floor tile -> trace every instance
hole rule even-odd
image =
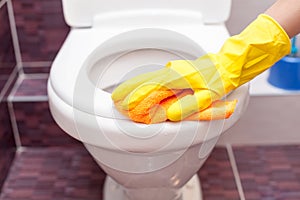
[[[102,194],[102,190],[105,174],[94,161],[85,149],[81,148],[76,149],[56,148],[31,148],[17,154],[16,159],[5,184],[1,196],[1,200],[66,200],[101,200]]]
[[[52,148],[25,148],[23,152],[18,153],[15,161],[8,178],[4,186],[0,200],[22,200],[26,199],[35,200],[51,200],[55,199],[64,200],[102,200],[102,191],[105,178],[105,173],[102,171],[83,147],[73,148]],[[222,148],[216,148],[212,153],[204,166],[198,173],[201,179],[202,187],[205,200],[229,200],[239,199],[227,155],[226,149]]]
[[[271,199],[282,200],[293,200],[300,199],[300,145],[290,145],[288,146],[262,146],[240,147],[235,147],[233,148],[236,161],[240,176],[246,199],[249,200],[267,200]]]
[[[226,148],[216,147],[210,156],[198,173],[201,181],[203,194],[206,200],[240,200],[232,169],[230,163]]]

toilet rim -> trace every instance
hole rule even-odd
[[[104,89],[108,87],[98,88],[88,75],[88,74],[98,60],[108,55],[111,55],[116,52],[128,53],[128,50],[137,50],[154,49],[167,52],[171,49],[171,51],[179,51],[192,52],[195,59],[196,58],[205,53],[200,44],[187,34],[166,28],[141,28],[137,29],[130,29],[114,35],[101,41],[89,48],[88,53],[86,51],[80,59],[78,63],[73,63],[78,70],[65,71],[67,77],[71,77],[71,81],[67,81],[67,83],[71,82],[68,87],[58,89],[59,85],[57,79],[53,81],[52,79],[59,75],[63,77],[59,70],[57,70],[59,61],[58,62],[54,61],[53,67],[51,70],[56,68],[56,73],[50,75],[49,81],[57,95],[68,104],[79,110],[95,115],[108,118],[128,120],[128,118],[121,115],[116,110],[113,104],[110,93]],[[62,60],[66,60],[63,55],[59,51],[58,57]],[[117,84],[111,84],[105,86],[112,86]],[[67,67],[73,64],[66,64]],[[69,51],[68,50],[64,50],[65,53]],[[101,99],[101,103],[97,102]],[[165,63],[170,60],[165,60]],[[126,45],[119,45],[123,43]],[[72,98],[65,98],[68,96]],[[103,57],[99,57],[100,54]],[[182,59],[186,59],[184,56]],[[67,92],[70,95],[66,95]]]
[[[129,156],[140,161],[136,163],[140,171],[145,172],[145,169],[154,170],[161,168],[172,163],[191,147],[200,143],[198,157],[202,159],[207,157],[221,135],[234,124],[236,123],[247,106],[249,98],[248,92],[249,88],[248,84],[243,85],[231,94],[231,98],[236,98],[240,101],[236,110],[230,118],[225,120],[206,121],[204,122],[198,121],[167,122],[149,125],[139,124],[129,120],[111,119],[92,115],[73,108],[61,100],[54,92],[52,86],[48,82],[49,99],[50,109],[54,118],[63,130],[71,136],[82,142],[97,161],[101,161],[105,165],[112,166],[124,170],[123,163]],[[151,157],[160,159],[162,162],[155,162],[155,165],[147,165]],[[125,170],[129,172],[132,167],[129,163],[129,168]],[[136,174],[136,168],[130,171]],[[140,162],[141,158],[146,162]]]
[[[92,103],[89,109],[83,109],[74,105],[73,96],[76,83],[76,76],[80,73],[87,58],[91,55],[94,50],[106,41],[115,36],[128,31],[137,30],[130,27],[125,30],[95,29],[72,29],[65,42],[52,65],[48,86],[50,109],[54,118],[59,125],[64,130],[70,135],[84,143],[97,147],[119,151],[121,149],[131,152],[147,152],[155,150],[161,150],[164,144],[168,144],[176,133],[181,133],[174,144],[164,149],[164,151],[168,151],[176,149],[181,149],[186,142],[187,134],[190,134],[190,138],[196,137],[192,144],[199,143],[214,138],[216,133],[204,137],[202,132],[209,128],[209,123],[218,124],[220,120],[209,122],[184,121],[176,123],[170,122],[148,125],[136,123],[122,116],[118,119],[110,116],[113,108],[113,104],[109,93],[102,89],[98,88],[96,94],[92,100],[97,99],[106,98],[108,102],[97,110]],[[211,52],[217,51],[228,36],[228,33],[224,25],[210,25],[206,26],[193,26],[177,27],[173,26],[160,28],[150,28],[153,29],[176,33],[175,35],[181,35],[197,44],[201,44],[204,50]],[[249,90],[247,83],[233,92],[228,96],[228,100],[237,98],[239,102],[236,110],[230,118],[226,120],[222,120],[220,131],[225,131],[237,121],[246,107],[249,96],[248,90]],[[89,88],[93,94],[95,91],[95,85],[89,78],[85,71],[83,74],[85,79],[83,85],[78,84],[81,88],[83,92],[81,96],[86,97],[84,92],[90,93]],[[82,105],[86,105],[85,98],[79,98],[76,103]],[[104,116],[101,109],[107,109],[110,114]],[[110,141],[120,142],[117,147],[111,145]],[[195,130],[196,126],[201,132],[200,134],[192,134]],[[134,133],[127,133],[132,131],[131,126],[136,125]],[[103,114],[96,115],[94,109]],[[91,117],[95,122],[91,124]],[[152,133],[158,129],[157,134]],[[91,84],[88,88],[85,84]],[[128,131],[123,129],[129,127]],[[83,50],[82,54],[77,53]],[[202,39],[199,35],[203,36]]]
[[[58,96],[53,89],[49,80],[48,85],[49,103],[51,112],[55,120],[63,130],[73,137],[77,139],[85,144],[110,150],[134,152],[150,152],[163,151],[170,151],[182,149],[185,143],[189,146],[211,140],[218,137],[238,121],[248,104],[249,100],[249,84],[246,84],[236,89],[228,98],[228,100],[237,99],[238,103],[235,111],[231,117],[225,120],[203,121],[195,121],[167,122],[149,125],[136,123],[130,120],[117,119],[107,118],[90,114],[77,109],[69,105]],[[172,145],[165,145],[172,142]],[[178,142],[173,143],[174,139]]]
[[[88,113],[104,117],[111,118],[127,119],[127,118],[118,114],[115,109],[111,97],[111,93],[106,90],[108,87],[112,87],[118,84],[122,78],[135,75],[127,73],[130,69],[133,73],[138,74],[158,69],[157,64],[154,68],[148,64],[157,58],[154,56],[163,57],[164,61],[159,60],[160,68],[170,60],[168,56],[179,59],[194,59],[206,52],[195,42],[186,36],[177,32],[166,29],[150,28],[145,28],[127,31],[112,37],[99,45],[95,48],[83,59],[82,64],[77,66],[79,69],[77,73],[73,75],[73,84],[71,89],[73,94],[72,98],[66,99],[57,92],[58,95],[69,104],[78,109]],[[106,69],[105,64],[110,63],[112,58],[112,62],[120,64],[122,59],[128,62],[126,70],[120,71],[121,70],[116,70],[119,65],[115,65],[114,73],[118,73],[117,77],[113,74],[114,78],[110,77],[112,69]],[[96,76],[100,80],[103,76],[106,81],[112,81],[109,84],[104,81],[94,80]],[[105,59],[103,66],[96,65],[101,61]],[[142,63],[146,63],[148,66],[136,67]],[[133,56],[139,56],[139,59],[133,59]],[[148,55],[154,53],[151,59]],[[52,86],[56,92],[56,89],[52,82]],[[64,92],[66,91],[71,92],[65,88]],[[112,57],[108,59],[106,58],[112,55]],[[128,56],[131,59],[129,63]],[[94,70],[98,68],[101,70]],[[102,82],[97,85],[97,83]]]
[[[208,128],[211,122],[205,122],[201,121],[197,122],[186,121],[178,123],[168,122],[146,126],[134,122],[123,116],[114,116],[119,113],[115,109],[109,93],[101,89],[95,87],[95,85],[89,78],[86,72],[82,73],[83,77],[83,84],[77,83],[83,93],[81,93],[81,98],[77,99],[77,103],[81,105],[90,105],[86,110],[75,106],[72,97],[76,83],[75,78],[80,71],[79,68],[83,70],[83,63],[92,53],[102,42],[94,44],[92,40],[95,38],[88,38],[84,43],[74,42],[74,38],[67,38],[68,45],[64,45],[62,49],[57,57],[51,70],[48,86],[49,100],[51,109],[54,117],[58,124],[68,133],[77,139],[85,141],[90,144],[103,147],[110,148],[107,144],[95,136],[100,132],[105,133],[112,133],[108,136],[116,137],[116,141],[120,141],[120,129],[130,137],[123,138],[123,148],[138,151],[145,150],[146,146],[153,149],[153,143],[158,143],[163,142],[162,138],[166,138],[167,135],[174,135],[173,131],[177,128],[186,132],[194,131],[194,127],[198,127],[201,131]],[[235,123],[240,116],[246,104],[248,96],[248,86],[246,85],[232,92],[227,98],[229,99],[238,99],[237,109],[229,119],[224,120],[224,131]],[[78,55],[79,59],[70,59],[73,57],[72,52],[76,50],[87,43],[90,43],[91,45],[84,55]],[[78,136],[76,123],[80,123],[84,127],[82,132],[86,133],[88,129],[90,133],[86,140]],[[151,138],[156,129],[159,129],[163,127],[164,132],[158,134],[163,136],[154,142]],[[146,143],[140,142],[138,144],[129,145],[132,141],[132,137],[136,138],[147,139]],[[84,92],[92,94],[92,103],[85,101],[86,96]],[[101,107],[100,103],[93,104],[95,100],[106,99],[105,106]],[[132,130],[124,130],[124,127],[131,127],[133,124],[137,130],[133,133],[128,133]],[[63,85],[59,84],[59,81],[67,79],[68,88]],[[92,129],[89,124],[91,116],[95,122]],[[103,115],[102,109],[106,109],[109,115]],[[202,142],[203,138],[195,139],[196,143]],[[72,95],[68,102],[66,92]],[[194,34],[204,33],[198,29]],[[95,110],[101,113],[100,115],[95,115]],[[212,45],[219,46],[218,43],[212,43]],[[88,120],[81,120],[82,116]],[[181,144],[173,148],[179,148]],[[68,113],[66,117],[61,117]],[[215,121],[211,124],[219,123]],[[220,37],[218,42],[222,41]],[[99,106],[98,110],[95,105]],[[88,88],[85,84],[89,84]],[[59,67],[66,67],[65,69]],[[150,147],[148,143],[152,144]],[[57,88],[61,86],[65,87]],[[208,137],[214,137],[212,135]]]
[[[202,51],[198,50],[203,47],[203,49],[209,52],[214,52],[218,50],[223,42],[229,36],[226,28],[223,24],[213,25],[201,25],[197,26],[198,27],[186,25],[184,27],[180,26],[154,27],[143,28],[137,27],[129,27],[125,29],[115,29],[111,28],[105,29],[96,28],[80,29],[71,29],[65,41],[52,64],[50,75],[50,82],[54,90],[61,99],[70,105],[89,113],[96,114],[108,117],[113,117],[112,112],[102,112],[101,108],[98,113],[94,113],[95,108],[82,109],[80,105],[89,105],[83,101],[79,101],[74,103],[73,98],[76,82],[76,78],[82,69],[88,57],[98,48],[111,39],[127,33],[140,32],[144,31],[144,34],[153,37],[154,35],[156,40],[160,40],[160,44],[164,42],[162,34],[168,43],[164,46],[172,46],[171,49],[180,49],[185,46],[186,52],[190,51],[191,47],[196,51],[195,55],[200,56]],[[102,103],[111,107],[111,103],[110,94],[101,89],[97,88],[97,94],[104,99],[109,100]],[[156,48],[165,49],[163,45],[153,47]],[[182,45],[178,45],[178,41],[182,41]],[[114,50],[106,54],[111,54],[117,50]],[[90,82],[87,76],[86,83]],[[95,89],[92,83],[90,88]],[[194,47],[200,45],[199,49]],[[150,34],[155,32],[160,34]],[[191,45],[186,45],[187,41]],[[103,106],[103,108],[108,106]]]

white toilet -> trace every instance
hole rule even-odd
[[[239,119],[247,106],[249,97],[247,84],[229,94],[226,99],[238,99],[237,107],[234,113],[229,119],[206,122],[185,121],[176,123],[168,122],[158,124],[148,125],[135,123],[118,113],[114,107],[110,94],[116,85],[125,80],[138,74],[157,69],[164,66],[169,60],[180,59],[194,59],[202,55],[206,52],[217,52],[225,40],[229,36],[224,23],[230,12],[231,0],[154,0],[150,1],[142,0],[91,0],[87,1],[77,0],[63,0],[63,5],[65,20],[72,28],[67,38],[53,63],[48,83],[48,90],[50,109],[55,120],[65,132],[82,142],[96,161],[108,175],[104,190],[104,200],[201,200],[200,182],[196,174],[207,158],[217,142],[219,136]]]

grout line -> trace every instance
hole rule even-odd
[[[232,148],[230,144],[226,144],[226,147],[229,158],[233,173],[237,187],[240,198],[240,200],[245,200],[245,197],[243,189],[240,178],[238,170],[236,163],[236,162]]]
[[[20,135],[17,124],[15,115],[13,105],[13,103],[8,101],[8,103],[7,101],[10,116],[13,132],[16,145],[17,149],[22,146],[21,142]]]
[[[7,98],[8,103],[9,102],[12,102],[14,99],[15,94],[20,85],[24,79],[24,76],[21,74],[20,74],[17,79],[13,87],[10,92],[10,93]]]
[[[14,69],[12,73],[10,75],[7,81],[0,94],[0,103],[3,99],[3,98],[7,92],[7,91],[10,87],[16,77],[17,76],[18,76],[18,68],[16,67],[14,67]],[[17,79],[16,83],[18,81]],[[18,79],[18,77],[16,78]]]
[[[46,95],[41,95],[37,96],[15,96],[10,100],[13,102],[47,102],[48,100],[48,96]]]
[[[29,79],[48,79],[49,78],[49,74],[45,73],[37,73],[29,74],[25,73],[24,75],[23,73],[24,78]]]
[[[23,146],[19,146],[16,151],[16,153],[20,154],[21,153],[27,150],[27,147]]]
[[[53,62],[51,61],[35,61],[31,62],[23,62],[23,66],[28,67],[49,67],[51,66]]]
[[[42,74],[35,74],[31,75],[25,74],[20,74],[18,80],[17,80],[15,85],[12,89],[8,97],[8,101],[13,102],[41,102],[48,101],[48,96],[47,94],[43,95],[34,95],[20,96],[16,96],[16,93],[19,87],[24,79],[33,79],[48,78],[48,75]]]
[[[22,61],[20,48],[18,36],[16,26],[14,14],[13,7],[11,1],[12,0],[7,0],[7,6],[9,18],[10,25],[12,38],[13,42],[14,49],[15,55],[16,60],[18,69],[21,74],[24,73],[23,70],[22,65]]]
[[[11,164],[4,180],[0,193],[0,200],[4,199],[3,195],[4,196],[3,188],[4,190],[5,186],[5,184],[8,182],[5,180],[8,180],[10,176],[10,175],[12,172],[13,167],[16,165],[17,159],[18,154],[19,156],[18,149],[19,148],[16,148],[16,152],[15,152],[13,160]]]

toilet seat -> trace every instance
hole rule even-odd
[[[184,145],[189,146],[216,137],[222,132],[230,127],[237,121],[244,110],[248,102],[248,85],[245,85],[231,93],[227,99],[238,99],[239,103],[237,109],[230,119],[224,121],[220,120],[209,122],[194,122],[188,121],[176,123],[168,122],[150,125],[138,124],[120,115],[114,109],[113,103],[110,97],[110,93],[102,89],[98,88],[89,75],[90,69],[93,67],[102,48],[105,47],[107,56],[113,54],[116,50],[111,41],[115,41],[115,44],[121,44],[125,37],[130,41],[130,36],[134,36],[137,33],[142,33],[142,40],[154,34],[151,34],[158,31],[161,34],[155,40],[160,41],[155,43],[152,41],[142,44],[130,42],[119,46],[120,50],[128,49],[128,44],[134,49],[141,45],[146,45],[143,47],[162,49],[167,45],[176,50],[178,43],[172,47],[172,43],[165,43],[160,39],[166,39],[167,35],[169,40],[175,42],[176,39],[187,46],[179,46],[185,51],[189,48],[193,47],[195,49],[189,51],[198,55],[201,51],[196,44],[201,44],[200,46],[203,50],[214,52],[218,50],[224,40],[228,37],[226,29],[223,25],[204,25],[196,28],[191,31],[191,27],[183,29],[171,29],[171,27],[146,29],[124,30],[112,33],[112,30],[90,29],[76,29],[72,30],[63,46],[57,56],[52,66],[48,84],[49,101],[52,114],[57,123],[70,135],[83,142],[91,145],[109,149],[122,150],[133,152],[146,152],[159,150],[163,151],[164,145],[174,140],[174,129],[177,133],[184,131],[187,139],[186,144],[182,142],[182,138],[175,138],[179,142],[175,142],[165,150],[179,149]],[[220,132],[216,131],[211,134],[194,134],[199,130],[209,132],[213,126],[217,126]],[[86,98],[89,93],[92,93],[92,99]],[[78,74],[82,75],[78,84]],[[200,33],[204,37],[197,37]],[[75,99],[73,94],[78,94]]]
[[[86,16],[87,13],[79,13],[80,19],[73,12],[77,10],[81,11],[82,1],[64,0],[64,12],[66,20],[73,27],[67,37],[61,49],[53,62],[48,83],[48,90],[50,109],[57,123],[69,134],[84,143],[108,149],[120,150],[120,149],[132,152],[167,151],[177,149],[211,139],[230,127],[237,121],[248,103],[248,85],[243,86],[230,94],[227,99],[239,99],[239,103],[235,112],[230,119],[224,121],[220,120],[209,122],[192,122],[188,121],[175,123],[168,122],[150,125],[138,124],[119,114],[115,109],[109,93],[104,89],[112,85],[95,81],[95,77],[100,77],[105,70],[95,71],[98,61],[116,54],[117,60],[131,57],[143,51],[155,53],[148,61],[157,58],[161,54],[166,56],[161,59],[159,64],[164,65],[173,56],[185,59],[185,56],[180,57],[182,52],[189,54],[195,58],[206,52],[217,52],[229,35],[224,24],[229,12],[230,0],[216,0],[217,2],[227,4],[222,7],[223,11],[210,17],[209,12],[195,12],[193,3],[212,7],[212,0],[208,1],[189,0],[191,4],[178,0],[173,1],[175,7],[166,12],[164,5],[168,2],[164,0],[157,0],[156,5],[162,4],[162,8],[146,9],[142,7],[143,12],[139,12],[137,5],[131,13],[127,5],[126,9],[116,13],[110,9],[91,15]],[[199,130],[209,132],[215,126],[220,130],[210,134],[194,134]],[[188,140],[183,143],[183,138],[179,137],[174,138],[174,132],[179,133],[183,131],[187,133],[184,138]],[[120,76],[111,78],[107,76],[105,81],[119,81],[125,77]],[[138,59],[129,59],[127,67],[131,67],[133,62]],[[186,5],[185,10],[178,12],[181,4]],[[174,142],[165,149],[164,145],[178,139],[178,142]],[[98,6],[99,0],[93,0],[91,4]],[[158,23],[157,19],[158,15],[162,18]],[[146,56],[142,56],[141,63]],[[115,70],[113,74],[117,74],[118,70]],[[130,0],[131,3],[138,0]],[[75,10],[72,6],[78,6]],[[135,67],[130,69],[134,71]]]
[[[169,20],[171,16],[175,18],[172,23],[176,23],[177,20],[175,16],[179,16],[183,13],[190,15],[201,15],[203,19],[201,23],[207,23],[211,24],[218,23],[223,23],[229,17],[231,5],[231,0],[184,0],[172,0],[172,3],[168,0],[127,0],[123,1],[115,0],[91,0],[87,1],[77,0],[62,0],[65,20],[71,27],[95,27],[95,19],[101,17],[111,24],[113,22],[112,18],[108,20],[108,17],[118,17],[118,21],[122,25],[126,24],[126,26],[133,21],[137,21],[141,24],[150,23],[143,17],[151,17],[151,19],[155,19],[156,15],[159,20],[154,20],[155,25],[156,24]],[[119,17],[120,13],[127,13],[134,18],[128,20],[126,17]],[[132,13],[140,12],[138,17]],[[171,13],[176,14],[172,16]]]
[[[227,32],[224,26],[206,26],[204,25],[194,29],[185,27],[181,32],[163,28],[148,28],[132,30],[128,29],[121,32],[113,33],[108,30],[104,31],[100,29],[75,29],[70,32],[66,40],[54,61],[51,70],[50,83],[57,95],[68,104],[74,107],[89,113],[110,118],[116,117],[111,109],[113,104],[109,93],[103,90],[105,86],[101,88],[97,87],[95,82],[93,82],[89,76],[90,71],[94,64],[103,58],[118,53],[114,58],[136,50],[154,49],[180,56],[176,59],[194,59],[203,54],[207,51],[211,52],[217,51],[224,40],[228,37]],[[93,93],[95,101],[101,98],[101,104],[91,104],[89,100],[85,98],[88,93]],[[165,58],[164,61],[160,61],[161,67],[173,58]],[[75,90],[80,90],[81,94],[74,98]],[[136,59],[132,59],[129,64],[135,67]],[[188,56],[184,56],[181,52],[188,52],[194,55]],[[146,63],[155,59],[157,57],[153,56],[145,61]],[[197,37],[200,33],[203,37]]]
[[[163,54],[170,54],[169,58],[165,58],[157,61],[163,67],[169,60],[176,59],[194,59],[207,52],[214,52],[218,51],[220,47],[229,35],[224,24],[230,13],[231,0],[212,0],[208,1],[190,0],[187,1],[177,0],[172,1],[172,5],[168,0],[155,0],[151,1],[139,0],[131,0],[121,1],[113,0],[109,2],[105,0],[91,0],[87,2],[79,0],[63,0],[63,7],[65,19],[72,28],[66,40],[54,61],[51,70],[51,74],[49,82],[56,94],[65,102],[73,107],[88,113],[109,118],[124,117],[120,116],[116,116],[112,101],[109,93],[103,90],[105,87],[99,87],[92,76],[94,72],[92,66],[99,60],[117,53],[122,54],[117,57],[111,57],[108,59],[124,59],[124,55],[128,57],[128,52],[149,49],[162,51],[151,58],[148,62]],[[191,56],[183,56],[181,52],[194,54]],[[129,63],[134,63],[136,59],[131,59]],[[101,99],[101,103],[94,103]],[[113,74],[114,78],[118,78]]]
[[[151,199],[155,196],[159,199],[173,199],[182,196],[183,199],[200,199],[199,181],[195,174],[203,164],[215,145],[220,135],[234,124],[240,117],[246,108],[249,100],[249,86],[245,84],[228,95],[227,100],[238,99],[237,109],[228,120],[167,122],[151,125],[136,123],[119,114],[114,108],[110,93],[115,85],[135,75],[162,67],[170,60],[179,59],[194,59],[208,52],[217,52],[229,35],[224,24],[229,14],[231,0],[172,0],[154,0],[150,1],[142,0],[91,0],[87,1],[77,0],[63,0],[65,20],[72,28],[52,65],[48,83],[49,106],[53,117],[59,126],[71,136],[82,142],[99,166],[113,179],[117,184],[110,184],[106,181],[104,195],[104,199]],[[122,188],[117,195],[116,188]]]

